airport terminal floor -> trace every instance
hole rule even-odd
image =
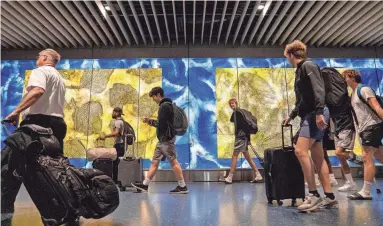
[[[265,193],[265,187],[263,183],[256,184],[241,182],[226,185],[222,183],[201,183],[197,182],[187,185],[190,191],[189,195],[171,195],[168,191],[174,188],[175,183],[152,183],[147,194],[128,191],[120,193],[121,201],[120,206],[111,215],[99,220],[92,219],[88,220],[81,218],[81,226],[123,226],[128,225],[141,226],[158,226],[162,225],[171,226],[184,226],[249,225],[313,225],[346,225],[350,226],[357,225],[379,226],[383,225],[383,194],[377,194],[374,187],[372,193],[373,201],[351,201],[347,199],[347,193],[335,193],[339,203],[339,207],[334,209],[328,209],[309,214],[299,213],[296,208],[289,207],[291,200],[285,200],[283,206],[278,206],[275,201],[272,206],[267,204]],[[11,222],[2,222],[1,226],[42,226],[39,214],[23,186],[17,198],[15,214]],[[357,179],[357,188],[363,186],[363,180]],[[378,186],[383,186],[383,179],[377,179]],[[342,185],[343,180],[337,180]]]

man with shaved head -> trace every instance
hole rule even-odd
[[[67,128],[65,121],[63,120],[64,114],[65,90],[64,80],[59,72],[55,68],[61,57],[54,49],[45,49],[38,54],[36,58],[36,69],[32,70],[26,89],[26,92],[22,99],[20,104],[4,120],[12,121],[15,125],[21,112],[23,116],[22,125],[33,124],[52,129],[53,133],[58,140],[61,146],[61,150],[63,153],[63,143]],[[1,203],[2,219],[12,216],[14,209],[14,203],[21,185],[21,182],[13,176],[13,172],[9,172],[6,166],[8,164],[7,160],[11,150],[5,146],[1,153],[2,172],[1,185],[2,192],[1,197]],[[78,224],[77,218],[68,224],[73,225]]]

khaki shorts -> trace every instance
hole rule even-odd
[[[334,139],[335,145],[336,147],[340,147],[348,150],[351,151],[355,148],[354,147],[356,133],[354,130],[346,129],[348,130],[343,130],[336,136],[335,134]]]
[[[171,162],[177,158],[177,155],[175,149],[175,138],[171,139],[173,140],[163,142],[159,142],[157,143],[153,158],[153,160],[165,160],[166,157],[170,163]]]
[[[234,152],[246,152],[248,151],[248,147],[249,143],[247,139],[243,138],[237,138],[235,139],[234,148]]]

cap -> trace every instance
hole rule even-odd
[[[113,110],[114,112],[119,113],[122,115],[124,115],[122,109],[123,108],[118,107],[115,107]]]

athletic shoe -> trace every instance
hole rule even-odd
[[[183,187],[177,186],[177,187],[169,192],[172,194],[187,194],[189,191],[187,187],[188,186]]]
[[[314,211],[320,208],[320,205],[323,200],[321,197],[317,197],[312,194],[309,194],[305,199],[305,200],[299,207],[298,205],[298,210],[301,211],[305,212],[308,211]]]
[[[336,179],[335,178],[334,174],[330,174],[330,182],[331,186],[338,186],[338,183]]]
[[[339,202],[335,199],[333,200],[327,197],[325,198],[324,198],[320,205],[320,208],[325,209],[329,209],[336,206],[338,203]]]
[[[257,171],[256,176],[253,181],[250,182],[252,183],[256,183],[262,181],[263,179],[262,175],[258,172]]]
[[[141,182],[137,183],[131,183],[132,186],[137,189],[143,192],[148,192],[148,185],[145,185]]]
[[[232,184],[232,178],[226,177],[224,180],[225,183],[228,184]]]
[[[358,190],[356,188],[356,183],[354,182],[347,181],[343,186],[338,188],[338,191],[343,192]]]

